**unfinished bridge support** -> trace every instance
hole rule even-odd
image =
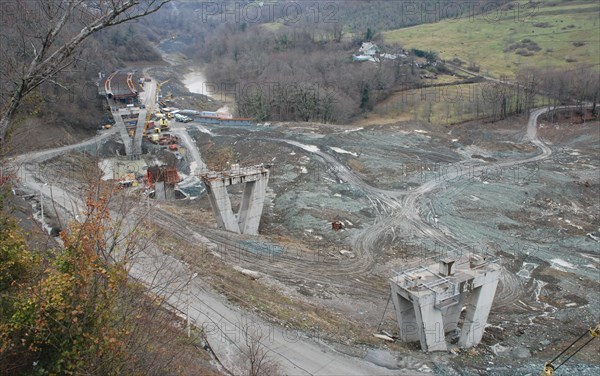
[[[481,341],[495,294],[499,276],[499,267],[494,263],[489,263],[483,258],[475,257],[458,265],[455,260],[446,259],[434,264],[409,269],[390,279],[391,291],[399,328],[399,337],[404,342],[419,341],[424,352],[447,351],[446,333],[460,329],[459,347],[473,347]],[[461,329],[458,324],[466,300],[466,316]]]
[[[242,234],[257,235],[263,208],[264,202],[269,176],[269,170],[261,165],[244,168],[240,168],[239,165],[233,165],[231,170],[225,171],[219,173],[213,172],[201,175],[201,178],[204,182],[211,206],[217,222],[218,227],[235,233]],[[238,212],[234,214],[231,206],[231,202],[226,187],[237,184],[244,184],[244,188]]]
[[[138,106],[143,102],[139,95],[140,88],[136,85],[132,72],[127,73],[117,71],[102,79],[99,86],[99,94],[106,96],[108,104],[111,110],[115,122],[114,126],[118,129],[125,147],[125,153],[132,159],[138,159],[142,152],[142,140],[147,111],[144,106]],[[152,92],[150,98],[150,103],[154,102],[154,92]],[[126,104],[134,107],[122,107]],[[148,101],[148,94],[145,99]]]
[[[180,178],[175,167],[163,166],[152,166],[147,169],[148,182],[154,185],[154,198],[158,201],[172,201],[176,199],[175,190],[175,185],[179,182]]]
[[[240,233],[238,222],[231,208],[231,204],[227,190],[225,185],[219,185],[218,183],[212,184],[207,184],[205,183],[206,189],[210,204],[217,222],[218,227],[233,232]]]

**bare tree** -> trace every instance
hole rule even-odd
[[[269,356],[269,350],[265,347],[264,342],[269,340],[269,329],[252,322],[246,317],[242,317],[239,327],[241,336],[240,359],[244,374],[251,376],[258,376],[279,374],[279,367]]]
[[[0,109],[0,142],[3,142],[10,125],[23,99],[42,84],[48,82],[61,86],[55,79],[59,73],[76,63],[78,48],[88,37],[104,28],[140,18],[155,12],[171,0],[100,0],[96,1],[80,0],[51,0],[21,1],[16,0],[0,2],[0,14],[11,14],[12,27],[7,27],[8,32],[2,36],[3,42],[2,50],[6,53],[0,59],[1,70],[0,82],[7,87],[6,96],[2,98]]]

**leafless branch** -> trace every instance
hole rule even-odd
[[[74,54],[78,47],[91,35],[107,27],[117,25],[143,17],[155,12],[172,0],[114,0],[103,2],[97,2],[95,7],[84,0],[40,0],[37,6],[48,27],[41,25],[38,33],[30,27],[28,31],[34,33],[29,38],[25,32],[18,33],[23,44],[31,44],[33,48],[33,55],[22,57],[20,73],[16,78],[14,87],[0,107],[0,142],[3,142],[11,121],[24,97],[74,63]],[[20,30],[36,20],[27,19],[34,16],[27,12],[33,3],[22,2],[16,2],[15,8],[21,10],[21,19],[17,19],[16,28]],[[69,36],[66,30],[67,25],[74,24],[76,15],[82,16],[85,26],[73,35]],[[33,42],[37,40],[41,42],[39,49]],[[22,20],[23,26],[17,23]]]

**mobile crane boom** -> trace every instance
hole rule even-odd
[[[595,338],[600,334],[600,323],[584,333],[576,340],[564,350],[553,359],[545,364],[544,369],[540,376],[554,376],[555,371],[586,346]],[[565,359],[561,363],[556,366],[553,365],[553,363],[569,350],[575,347],[588,334],[592,337],[590,338],[581,345]]]

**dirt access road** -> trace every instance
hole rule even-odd
[[[399,191],[379,189],[371,185],[330,154],[321,150],[317,146],[284,139],[258,138],[260,140],[285,143],[311,153],[320,157],[340,182],[348,183],[365,193],[378,214],[374,222],[363,229],[352,240],[353,250],[358,256],[332,269],[326,264],[311,264],[308,269],[305,262],[296,262],[292,259],[285,260],[285,272],[287,279],[292,275],[317,282],[323,282],[325,278],[330,285],[342,288],[350,286],[367,294],[375,288],[370,281],[358,279],[369,274],[373,269],[376,262],[375,256],[385,245],[386,241],[392,243],[398,233],[411,234],[416,237],[430,239],[458,252],[467,247],[450,233],[444,233],[431,222],[421,217],[420,212],[424,199],[438,190],[446,187],[453,177],[448,175],[446,180],[431,180],[410,191]],[[541,153],[531,158],[509,160],[495,164],[499,168],[520,165],[542,160],[551,156],[552,150],[537,138],[537,123],[539,116],[547,112],[551,108],[541,108],[532,111],[528,120],[526,134],[528,140],[540,149]],[[518,292],[513,285],[519,285],[514,274],[503,269],[502,286],[495,299],[501,303],[510,301]],[[282,274],[257,263],[253,267],[268,274]],[[478,174],[490,167],[482,165],[469,170],[471,174]],[[339,277],[345,277],[346,282],[340,282]]]
[[[227,367],[234,369],[239,348],[243,343],[243,332],[238,323],[248,321],[266,335],[262,342],[282,368],[290,374],[383,374],[398,373],[366,361],[339,353],[317,339],[270,324],[225,302],[223,298],[206,288],[207,284],[199,278],[192,279],[193,272],[187,265],[165,254],[154,246],[132,264],[132,276],[144,282],[155,293],[164,296],[180,313],[189,311],[193,324],[206,330],[210,344]],[[441,182],[431,181],[412,191],[390,191],[378,189],[371,186],[333,157],[315,147],[287,140],[278,140],[317,154],[335,169],[339,179],[346,181],[366,192],[379,214],[376,222],[362,230],[354,240],[357,258],[343,268],[325,273],[318,269],[307,271],[304,263],[290,263],[290,268],[285,271],[288,275],[292,273],[317,281],[343,276],[359,276],[370,271],[374,263],[373,255],[382,238],[404,226],[410,226],[422,236],[433,238],[450,245],[460,248],[460,241],[442,232],[420,217],[419,208],[424,197],[431,194],[440,187]],[[111,130],[81,144],[19,156],[13,162],[21,164],[22,183],[32,190],[42,192],[48,200],[53,199],[58,202],[78,202],[72,192],[60,191],[37,180],[34,174],[36,164],[66,152],[95,145],[117,131]],[[527,128],[528,139],[542,150],[541,154],[528,159],[503,162],[505,166],[545,159],[550,156],[551,150],[537,138],[537,117],[549,110],[545,108],[532,111]],[[203,235],[191,229],[191,235],[196,242],[215,246],[228,242],[218,232],[208,231]],[[186,225],[182,219],[170,218],[170,223],[164,222],[168,227],[181,229]],[[369,293],[369,283],[358,280],[352,284],[358,289]],[[190,148],[191,141],[186,137],[187,133],[183,128],[175,130]],[[203,162],[197,149],[192,155],[200,168]],[[75,214],[77,206],[65,205],[65,209]],[[420,374],[416,371],[402,371],[405,375]],[[509,299],[508,295],[499,299]]]
[[[260,341],[283,372],[292,375],[330,375],[334,374],[355,375],[385,375],[398,373],[365,360],[340,353],[318,339],[308,338],[304,334],[271,324],[253,315],[227,303],[225,299],[207,288],[208,284],[197,278],[193,278],[194,271],[186,264],[165,254],[156,245],[147,246],[132,262],[130,273],[132,277],[146,285],[151,293],[164,297],[179,313],[189,312],[192,325],[203,329],[211,346],[223,364],[229,369],[235,370],[239,362],[239,353],[245,342],[240,323],[244,323],[266,334]],[[20,183],[24,188],[42,194],[47,203],[53,201],[74,218],[78,218],[83,206],[77,193],[41,181],[36,173],[37,164],[61,154],[97,145],[118,131],[111,130],[82,143],[18,156],[11,161],[19,171]],[[140,207],[134,215],[128,215],[124,225],[124,234],[136,228],[138,221],[149,213]],[[199,242],[211,245],[216,248],[216,244],[196,233]],[[408,376],[424,374],[407,370],[404,374]],[[178,130],[180,136],[184,130]]]

